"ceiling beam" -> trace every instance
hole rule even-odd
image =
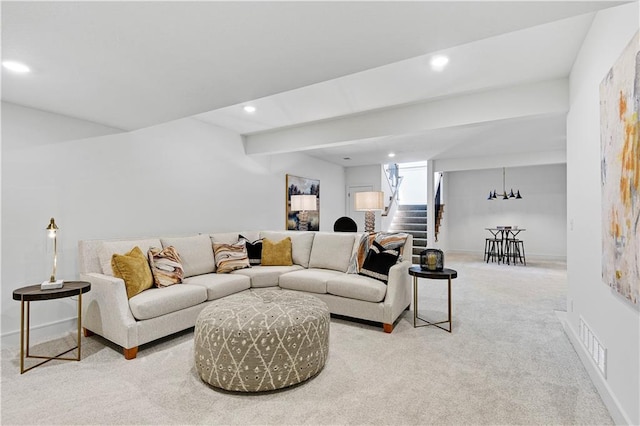
[[[340,145],[354,141],[377,137],[416,133],[435,129],[551,113],[566,113],[569,107],[569,91],[567,78],[546,81],[468,94],[426,102],[415,103],[301,125],[247,135],[243,137],[246,154],[273,154],[307,150]]]
[[[524,153],[499,154],[483,157],[472,157],[462,158],[440,159],[434,160],[434,172],[442,172],[468,170],[489,169],[505,167],[519,167],[536,165],[559,164],[566,164],[566,150],[551,150],[547,151],[539,151]]]

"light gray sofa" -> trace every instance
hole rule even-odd
[[[88,240],[79,242],[79,265],[80,279],[91,282],[92,290],[84,296],[83,323],[86,336],[96,333],[122,347],[126,359],[136,358],[138,346],[194,326],[199,312],[213,301],[228,295],[258,287],[275,287],[312,294],[327,303],[330,313],[382,323],[385,332],[390,333],[397,318],[411,304],[411,287],[408,269],[411,265],[412,237],[408,236],[403,251],[405,257],[390,269],[388,284],[371,278],[347,272],[352,255],[357,251],[362,233],[301,232],[290,231],[263,231],[255,232],[217,233],[175,238],[147,238],[124,240]],[[139,245],[144,254],[151,247],[164,247],[173,245],[180,254],[184,271],[183,283],[163,288],[153,287],[128,299],[124,281],[113,276],[110,257],[115,253],[124,253]],[[292,241],[293,266],[256,266],[223,274],[216,273],[212,242],[236,243],[239,233],[251,241],[263,238],[278,241],[288,236]]]

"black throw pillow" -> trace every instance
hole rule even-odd
[[[245,244],[247,251],[249,262],[251,266],[260,265],[261,263],[262,245],[263,244],[261,239],[251,242],[245,237],[239,234],[238,238],[245,240]]]
[[[379,280],[386,284],[388,281],[388,276],[390,268],[397,263],[399,256],[399,249],[386,249],[376,241],[373,241],[373,244],[370,248],[359,274],[365,276]]]

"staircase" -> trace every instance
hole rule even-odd
[[[388,232],[404,232],[413,235],[413,251],[412,261],[415,265],[420,263],[419,254],[426,248],[427,242],[427,208],[426,204],[418,205],[414,205],[400,204],[397,209]]]
[[[427,246],[427,206],[424,204],[420,205],[399,205],[388,232],[404,232],[413,235],[413,246],[412,261],[415,265],[420,263],[419,255]],[[437,238],[441,222],[444,208],[444,204],[440,204],[437,210],[437,216],[435,219],[435,239],[437,242]]]

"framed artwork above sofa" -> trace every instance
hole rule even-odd
[[[320,194],[320,181],[317,179],[313,179],[286,174],[286,230],[300,230],[319,231]],[[306,225],[306,229],[301,229],[300,211],[296,210],[292,210],[291,199],[291,195],[315,195],[317,199],[316,211],[309,211],[305,213],[307,221]]]

